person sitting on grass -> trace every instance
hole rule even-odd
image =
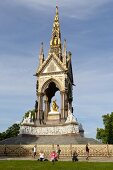
[[[57,161],[57,153],[54,151],[53,150],[50,156],[52,163],[54,164],[55,161]]]
[[[40,151],[39,155],[39,159],[40,161],[44,161],[44,152],[42,151]]]
[[[74,151],[72,155],[72,161],[75,162],[73,161],[78,161],[77,155],[78,157],[78,155],[76,151]]]

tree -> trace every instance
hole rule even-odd
[[[23,119],[29,116],[29,112],[31,112],[31,116],[33,117],[33,122],[35,119],[35,109],[31,110],[28,110],[24,115]],[[22,119],[22,121],[23,121],[23,120]]]
[[[4,139],[17,136],[19,133],[20,125],[15,123],[16,124],[14,124],[10,127],[4,132],[0,133],[0,140],[4,140]]]
[[[110,113],[112,114],[107,114],[102,116],[103,120],[104,128],[97,128],[97,131],[96,138],[100,140],[104,143],[113,144],[113,112]]]

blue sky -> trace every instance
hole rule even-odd
[[[51,0],[42,1],[36,0],[5,0],[0,2],[0,132],[4,131],[12,124],[21,120],[25,112],[30,109],[34,108],[36,97],[35,89],[36,79],[33,75],[36,71],[38,64],[38,56],[41,42],[44,41],[44,52],[46,57],[49,49],[49,42],[51,37],[52,27],[55,11],[55,6],[59,5],[60,27],[61,25],[62,42],[66,37],[67,43],[67,50],[72,52],[72,60],[74,79],[76,86],[73,90],[74,102],[73,100],[74,114],[85,130],[85,136],[95,138],[97,127],[103,127],[102,119],[102,115],[113,111],[113,9],[112,11],[113,4],[113,0],[61,0],[57,1]]]

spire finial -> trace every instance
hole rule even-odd
[[[50,41],[50,52],[55,52],[59,57],[59,51],[61,51],[61,37],[60,30],[59,17],[58,10],[58,6],[56,6],[56,12],[53,24],[52,35],[52,37]]]
[[[64,39],[63,50],[64,54],[66,51],[66,39]]]
[[[56,6],[56,15],[58,15],[58,6]]]
[[[44,60],[44,55],[43,46],[43,42],[41,42],[40,52],[39,54],[39,58],[40,66],[43,62]]]
[[[64,45],[66,48],[66,39],[64,39]]]
[[[41,42],[40,54],[41,55],[43,55],[43,42]]]
[[[56,6],[56,14],[54,20],[54,22],[59,22],[59,17],[58,10],[58,6]]]
[[[67,56],[66,45],[66,39],[64,39],[63,50],[62,52],[63,62],[66,67],[67,60]]]

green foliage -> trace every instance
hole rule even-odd
[[[12,137],[17,136],[19,133],[20,125],[15,123],[16,124],[14,124],[10,127],[4,132],[0,133],[0,140],[1,140]]]
[[[35,109],[31,110],[30,110],[26,112],[23,118],[23,119],[29,116],[29,112],[31,112],[31,116],[33,117],[33,122],[35,119]]]
[[[1,140],[5,139],[6,135],[6,134],[7,133],[4,132],[0,133],[0,140]]]
[[[102,128],[97,128],[97,133],[96,138],[100,140],[104,143],[113,144],[113,112],[110,113],[112,114],[107,114],[102,116],[103,119],[104,129]]]
[[[97,128],[97,131],[96,138],[102,142],[103,143],[107,143],[107,138],[105,132],[105,130],[101,128]]]

